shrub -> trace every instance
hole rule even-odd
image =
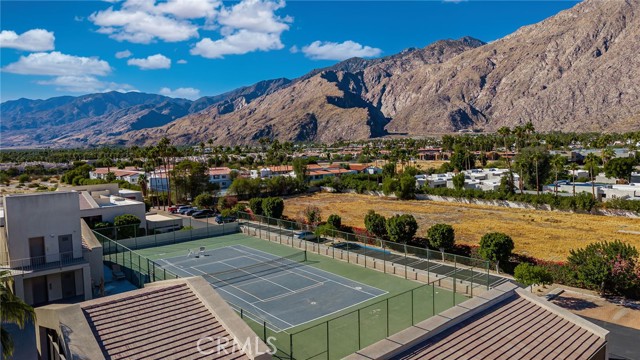
[[[215,200],[214,196],[208,193],[203,193],[196,196],[193,202],[194,205],[201,209],[206,208],[210,208],[214,206],[215,204]]]
[[[321,211],[317,206],[309,205],[303,211],[303,215],[307,223],[312,225],[316,225],[322,221],[321,218]]]
[[[262,209],[263,199],[261,198],[253,198],[249,200],[249,207],[254,215],[262,215]]]
[[[452,181],[455,189],[458,190],[462,190],[464,187],[465,181],[465,177],[464,173],[460,173],[452,177]]]
[[[418,225],[415,219],[412,215],[406,214],[401,215],[396,215],[387,219],[386,224],[386,229],[390,240],[395,242],[402,243],[406,243],[411,241],[415,235],[418,229]]]
[[[18,178],[19,183],[26,183],[30,181],[30,176],[27,174],[21,174]]]
[[[365,225],[366,230],[370,233],[378,237],[382,238],[386,237],[387,233],[386,226],[386,220],[384,216],[376,213],[374,210],[369,210],[364,219]]]
[[[553,283],[553,277],[551,273],[546,269],[540,266],[530,264],[525,262],[517,265],[514,271],[514,276],[516,280],[526,286],[537,285],[549,285]]]
[[[486,260],[492,261],[496,263],[496,271],[499,271],[499,262],[507,262],[514,248],[514,243],[511,237],[505,234],[496,232],[484,234],[480,241],[479,255]]]
[[[234,207],[238,202],[237,198],[233,196],[223,196],[225,197],[220,197],[218,201],[218,207],[220,210],[225,209],[230,209]]]
[[[444,258],[444,251],[449,250],[453,248],[455,244],[455,234],[454,230],[452,226],[447,224],[435,224],[428,229],[427,233],[427,237],[429,244],[432,248],[438,249],[442,252]]]
[[[612,294],[636,297],[640,296],[640,269],[638,269],[638,250],[634,247],[618,240],[611,242],[607,241],[589,244],[584,249],[571,250],[568,260],[569,264],[575,266],[576,273],[578,280],[588,288],[598,291],[602,294]]]
[[[334,229],[338,229],[338,230],[342,228],[341,218],[339,215],[335,214],[331,214],[328,218],[326,223]]]
[[[134,215],[130,214],[125,214],[114,217],[114,225],[117,229],[118,239],[129,238],[135,236],[138,226],[141,222],[139,218]]]
[[[263,200],[262,209],[265,216],[273,218],[281,218],[284,210],[284,202],[282,198],[278,197],[270,197]]]

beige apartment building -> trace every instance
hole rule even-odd
[[[93,288],[103,279],[102,254],[102,247],[88,227],[81,219],[79,192],[60,192],[54,192],[5,196],[3,202],[4,226],[0,227],[0,268],[9,270],[13,273],[15,293],[29,304],[38,305],[64,300],[91,300]]]

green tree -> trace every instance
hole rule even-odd
[[[415,191],[416,185],[415,177],[408,174],[403,174],[397,183],[397,186],[394,192],[397,198],[404,200],[415,199]]]
[[[237,197],[233,196],[223,196],[225,197],[220,197],[218,201],[218,210],[222,211],[224,209],[232,209],[238,202],[238,201]]]
[[[429,245],[433,248],[441,250],[443,262],[445,260],[444,257],[445,250],[449,250],[453,248],[455,244],[455,234],[454,230],[452,226],[447,224],[435,224],[428,229],[427,234],[427,238]]]
[[[585,168],[589,173],[592,186],[592,196],[595,200],[596,197],[595,192],[595,178],[601,170],[599,166],[600,160],[597,155],[593,153],[589,153],[585,159]]]
[[[479,252],[480,256],[486,260],[492,261],[496,263],[496,271],[499,272],[499,262],[507,262],[514,248],[514,243],[511,237],[505,234],[497,232],[493,232],[483,235],[480,241],[480,245]]]
[[[461,190],[464,188],[465,180],[465,174],[463,173],[459,173],[451,178],[455,189],[457,190]]]
[[[385,164],[382,169],[382,173],[383,177],[394,177],[396,174],[396,165],[398,165],[394,162],[389,162]]]
[[[306,160],[302,158],[295,158],[292,165],[295,176],[297,180],[303,182],[303,183],[307,181],[307,166],[308,164]]]
[[[557,197],[558,187],[558,183],[559,175],[564,172],[564,168],[566,163],[566,158],[560,154],[556,154],[551,160],[551,165],[554,171],[555,175],[554,192]]]
[[[550,163],[551,158],[545,147],[524,147],[515,158],[515,164],[521,175],[521,178],[525,186],[529,189],[534,189],[539,192],[541,182],[549,178],[551,168]]]
[[[0,273],[0,336],[3,358],[8,358],[12,356],[14,351],[14,343],[10,333],[6,327],[7,324],[15,324],[22,330],[28,321],[36,319],[35,310],[12,292],[13,282],[11,271],[3,269]]]
[[[543,267],[526,263],[519,263],[514,270],[514,278],[519,282],[526,286],[539,285],[549,285],[553,283],[553,277],[551,273]]]
[[[387,234],[386,227],[386,220],[384,216],[376,213],[374,210],[369,210],[364,219],[365,227],[368,232],[373,234],[377,237],[381,238],[385,238]]]
[[[401,215],[396,215],[387,219],[386,222],[386,229],[390,240],[395,242],[402,243],[406,243],[412,240],[416,233],[418,228],[418,224],[413,215],[407,214]]]
[[[261,179],[252,179],[241,177],[237,177],[239,178],[234,179],[228,190],[228,193],[237,195],[244,199],[249,198],[256,197],[260,195],[261,183]]]
[[[216,203],[216,200],[214,196],[209,193],[203,193],[196,196],[193,202],[194,205],[200,209],[209,208],[213,207]]]
[[[254,215],[261,215],[263,214],[262,210],[263,198],[259,198],[255,197],[257,198],[251,198],[249,201],[249,207]]]
[[[342,228],[342,221],[340,216],[336,214],[332,214],[328,217],[327,222],[327,224],[333,228],[339,230]]]
[[[21,174],[18,178],[19,183],[24,184],[22,183],[26,183],[30,181],[30,176],[27,174]]]
[[[281,218],[284,210],[284,202],[282,198],[278,197],[270,197],[264,199],[262,205],[263,213],[265,216],[278,219]]]
[[[117,234],[117,238],[121,239],[129,238],[134,237],[141,221],[138,217],[132,214],[125,214],[114,217],[114,225],[116,228]]]
[[[640,296],[640,269],[638,269],[638,250],[634,247],[617,240],[612,242],[600,242],[589,244],[585,248],[571,251],[567,259],[569,264],[575,268],[577,278],[586,286],[603,294],[610,294],[636,296]]]
[[[621,180],[629,181],[631,174],[633,171],[636,164],[635,158],[631,157],[625,158],[615,158],[610,160],[606,163],[604,167],[605,175],[610,178],[623,179]]]

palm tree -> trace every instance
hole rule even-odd
[[[573,195],[575,197],[576,192],[575,189],[575,183],[576,171],[578,170],[578,166],[577,163],[573,162],[569,165],[569,169],[571,170],[572,174]]]
[[[603,148],[601,153],[602,161],[602,165],[605,166],[607,162],[611,159],[615,157],[615,151],[610,147],[606,147],[608,148]]]
[[[555,172],[555,187],[554,185],[555,194],[557,197],[558,189],[558,181],[559,173],[564,171],[564,167],[566,162],[566,158],[559,154],[557,154],[551,159],[551,164]]]
[[[594,184],[595,177],[599,171],[599,169],[598,165],[600,162],[597,156],[593,153],[590,153],[586,156],[585,161],[585,166],[586,168],[589,172],[591,180],[592,190],[592,195],[595,200],[595,182]]]
[[[17,296],[11,291],[13,279],[9,270],[4,270],[0,272],[0,339],[2,350],[2,354],[3,358],[7,358],[13,355],[14,349],[13,339],[4,325],[10,323],[17,324],[22,330],[28,321],[36,318],[34,309]]]
[[[143,197],[146,197],[147,195],[147,179],[145,174],[141,174],[140,176],[139,174],[138,180],[137,182],[141,189]]]

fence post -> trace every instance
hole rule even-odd
[[[294,360],[293,353],[293,334],[290,334],[290,360]]]
[[[471,273],[471,277],[470,292],[471,298],[473,298],[473,294],[474,276],[475,272],[473,268],[473,264],[472,262]]]
[[[360,309],[358,309],[358,344],[358,349],[359,351],[362,347],[361,346],[361,327],[360,320],[361,318],[360,313]]]
[[[327,321],[325,322],[326,326],[326,333],[327,339],[326,337],[327,347],[327,359],[330,359],[330,340],[329,325],[329,321]]]
[[[266,321],[263,321],[263,340],[266,344],[267,338],[267,328]]]
[[[405,279],[409,278],[408,277],[407,272],[407,246],[405,241],[404,246],[405,262],[405,269],[404,274],[405,272]]]
[[[390,325],[389,306],[389,298],[387,298],[386,301],[386,336],[388,337],[390,334]],[[366,258],[365,261],[366,263]]]
[[[435,304],[435,294],[436,296],[435,287],[435,283],[432,283],[432,316],[434,316],[436,315]]]
[[[414,310],[414,295],[415,289],[412,289],[411,292],[411,322],[412,326],[415,325]]]
[[[453,282],[453,302],[452,306],[455,306],[456,285],[457,281],[456,279],[457,269],[457,262],[456,255],[454,255],[454,263]]]
[[[487,289],[488,291],[490,287],[489,272],[489,266],[490,266],[489,262],[486,262],[487,278]]]

